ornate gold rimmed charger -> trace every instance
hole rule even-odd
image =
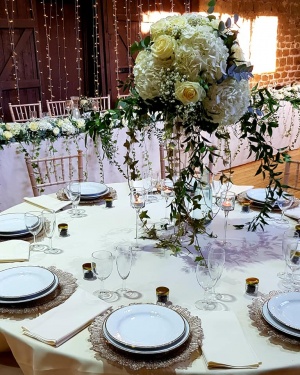
[[[176,305],[172,305],[167,308],[169,308],[175,311],[183,317],[188,323],[190,332],[187,340],[180,346],[171,351],[158,354],[148,355],[150,354],[137,354],[124,351],[119,349],[113,345],[107,340],[103,330],[106,321],[112,312],[122,308],[125,306],[121,306],[116,309],[111,309],[94,320],[89,328],[90,334],[90,340],[92,344],[92,348],[97,354],[98,359],[104,358],[108,361],[134,370],[145,369],[156,369],[169,367],[175,365],[180,368],[180,363],[189,360],[193,353],[196,353],[199,357],[199,347],[201,346],[203,338],[203,331],[201,325],[201,321],[199,317],[192,316],[187,309]],[[162,304],[156,304],[159,305],[166,306]]]
[[[47,311],[61,304],[67,299],[74,293],[78,286],[75,277],[70,273],[60,270],[53,266],[46,268],[50,271],[58,278],[59,282],[57,288],[53,292],[46,296],[35,300],[22,303],[14,304],[0,304],[0,318],[22,318],[22,316],[27,315],[35,316],[39,314]]]

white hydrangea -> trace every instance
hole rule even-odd
[[[203,108],[207,111],[208,115],[212,116],[214,122],[218,123],[222,126],[230,125],[237,122],[247,110],[250,103],[250,89],[247,81],[243,80],[239,82],[233,79],[227,79],[220,84],[216,84],[212,85],[203,101]]]

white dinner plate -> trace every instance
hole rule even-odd
[[[108,317],[105,323],[106,330],[113,339],[123,345],[138,348],[157,348],[172,344],[181,337],[185,329],[185,324],[182,316],[175,311],[163,306],[151,304],[138,304],[136,305],[126,306],[115,311]]]
[[[300,333],[299,331],[286,326],[287,325],[282,324],[273,317],[270,313],[268,307],[268,302],[266,302],[263,306],[262,310],[262,314],[265,320],[272,326],[282,332],[290,335],[296,337],[300,338]]]
[[[22,303],[29,302],[42,298],[48,295],[54,291],[57,287],[59,283],[59,280],[57,276],[55,274],[54,277],[54,281],[52,285],[47,289],[43,291],[40,293],[35,294],[34,296],[22,297],[18,298],[14,300],[4,300],[0,298],[0,304],[18,304]]]
[[[103,325],[103,333],[108,342],[115,347],[122,350],[133,354],[148,355],[161,354],[169,352],[179,347],[186,342],[189,337],[190,333],[190,328],[188,323],[185,318],[182,318],[184,322],[185,328],[183,336],[178,340],[169,345],[163,346],[165,347],[155,348],[138,348],[129,347],[113,339],[108,333],[105,325]]]
[[[36,266],[23,266],[19,267],[15,267],[0,271],[0,298],[3,299],[16,300],[20,298],[29,297],[42,292],[47,289],[53,284],[54,280],[54,274],[50,271],[44,268]]]
[[[266,189],[262,188],[257,188],[253,189],[250,189],[246,191],[246,194],[249,199],[259,203],[265,203],[266,197]],[[276,199],[277,195],[278,194],[274,193],[274,199]]]
[[[81,195],[84,196],[89,196],[102,194],[103,192],[107,190],[107,186],[105,184],[94,182],[81,182]]]
[[[271,315],[277,320],[284,325],[289,327],[300,331],[300,292],[290,292],[288,293],[283,293],[273,297],[268,301],[268,309]]]
[[[109,192],[109,188],[107,188],[104,192],[99,194],[93,195],[81,195],[81,200],[91,200],[98,199],[105,195]]]
[[[3,235],[9,235],[13,234],[13,235],[30,233],[29,232],[25,224],[25,214],[23,213],[11,213],[7,214],[4,214],[0,215],[0,234]],[[38,225],[39,220],[35,217],[33,216],[31,220],[32,220],[32,226]]]

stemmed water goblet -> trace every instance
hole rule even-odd
[[[300,268],[300,249],[298,249],[298,240],[297,243],[288,243],[284,250],[285,260],[287,265],[291,271],[291,277],[290,282],[289,289],[294,290],[296,290],[295,283],[295,271],[299,270]]]
[[[71,100],[66,100],[65,103],[65,109],[66,113],[70,116],[73,105],[73,101]]]
[[[85,211],[83,210],[79,210],[78,207],[80,201],[81,195],[81,186],[80,182],[70,182],[67,186],[65,190],[65,192],[69,200],[71,200],[72,204],[72,209],[68,211],[71,215],[71,217],[76,218],[78,218],[82,217]]]
[[[132,264],[132,250],[131,246],[123,245],[118,245],[116,248],[116,261],[117,269],[118,273],[122,280],[122,285],[120,289],[117,290],[125,295],[130,296],[130,291],[126,286],[126,280],[128,277],[130,273]]]
[[[225,250],[223,247],[219,246],[213,246],[215,247],[211,247],[208,253],[208,257],[207,262],[211,277],[215,280],[215,282],[212,288],[212,295],[217,299],[222,299],[222,295],[218,293],[216,295],[215,291],[215,287],[222,274],[225,262]]]
[[[276,202],[281,211],[281,215],[279,219],[275,221],[279,224],[284,225],[288,225],[289,222],[288,221],[285,217],[285,211],[289,209],[292,205],[294,203],[295,197],[285,192],[283,192],[281,196],[277,197],[277,198]]]
[[[291,276],[288,272],[288,267],[285,256],[286,256],[288,246],[297,249],[298,244],[299,240],[299,234],[293,229],[289,229],[283,233],[282,244],[282,250],[283,256],[285,263],[285,268],[283,272],[279,272],[277,275],[280,279],[282,279],[284,286],[289,286],[289,284],[291,280]]]
[[[222,210],[223,210],[225,215],[224,232],[224,241],[222,241],[222,243],[225,247],[226,246],[228,245],[227,240],[227,231],[228,215],[230,211],[234,210],[235,204],[235,195],[233,192],[227,191],[225,191],[221,193],[220,202],[220,206]]]
[[[96,266],[95,272],[98,279],[100,280],[101,284],[100,289],[97,293],[98,297],[103,300],[107,300],[111,298],[113,296],[113,292],[104,289],[104,280],[108,278],[111,274],[112,273],[114,257],[110,251],[102,250],[91,253],[93,254],[92,255],[92,259]]]
[[[46,236],[49,240],[49,247],[43,252],[50,254],[56,254],[61,252],[61,250],[56,248],[53,248],[52,244],[52,240],[54,232],[56,225],[56,214],[54,210],[48,211],[49,210],[44,210],[43,212],[42,210],[43,224],[44,232]]]
[[[145,207],[146,194],[145,189],[140,187],[132,187],[130,190],[130,201],[131,207],[135,209],[136,213],[135,237],[135,243],[132,247],[132,250],[138,250],[141,248],[140,247],[138,243],[138,219],[140,210]]]
[[[35,110],[30,110],[30,119],[31,121],[35,121],[37,118],[37,111]]]
[[[165,200],[166,205],[165,208],[165,217],[161,219],[161,223],[165,224],[169,224],[170,223],[170,219],[167,215],[168,203],[170,198],[174,197],[174,190],[172,181],[168,180],[162,180],[160,184],[161,191],[161,195]]]
[[[33,251],[44,251],[47,247],[46,245],[38,243],[36,243],[36,236],[40,231],[42,228],[43,219],[42,216],[42,212],[40,211],[29,211],[25,213],[24,217],[25,221],[25,225],[27,229],[33,236],[33,242],[30,246],[30,250]]]
[[[204,260],[202,260],[197,264],[196,271],[196,277],[199,284],[202,288],[204,291],[204,295],[203,299],[196,301],[195,305],[198,309],[203,310],[214,310],[216,306],[216,305],[212,300],[211,295],[212,297],[211,292],[212,288],[215,283],[215,279],[213,279],[209,269],[207,265]]]

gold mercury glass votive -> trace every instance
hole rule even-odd
[[[252,295],[256,296],[258,292],[259,280],[259,279],[255,277],[251,277],[246,279],[245,290],[246,294],[251,295]]]
[[[157,302],[163,303],[167,303],[169,299],[169,289],[167,287],[161,286],[159,287],[157,287],[156,290]]]

